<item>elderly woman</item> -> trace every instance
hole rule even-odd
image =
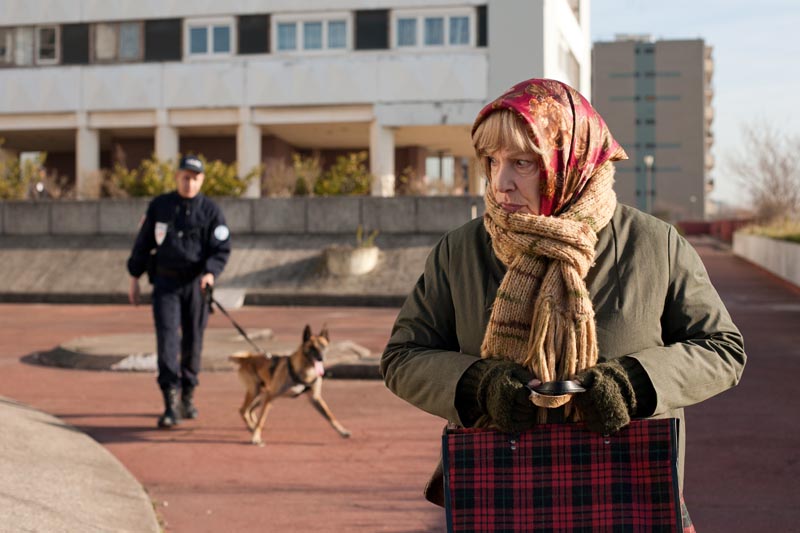
[[[742,338],[712,285],[698,255],[671,225],[617,202],[613,188],[614,162],[628,158],[601,118],[584,97],[564,83],[534,78],[518,84],[480,111],[472,130],[474,146],[488,177],[485,216],[446,234],[429,255],[425,270],[401,309],[380,365],[386,384],[395,394],[419,408],[463,427],[490,426],[508,432],[524,430],[543,422],[582,420],[593,431],[611,433],[627,425],[632,417],[680,418],[679,483],[682,492],[685,438],[683,409],[737,385],[746,360]],[[573,397],[532,396],[525,384],[577,378],[587,390]],[[428,499],[443,506],[442,479],[435,474],[425,491]]]

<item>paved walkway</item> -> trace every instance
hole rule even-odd
[[[197,397],[202,418],[166,432],[153,429],[161,403],[152,373],[71,370],[33,365],[22,360],[29,355],[47,351],[75,337],[150,332],[150,310],[123,306],[0,305],[0,393],[58,417],[92,437],[115,456],[145,488],[168,532],[241,531],[443,531],[442,512],[421,499],[420,489],[436,460],[442,421],[412,408],[389,393],[379,380],[328,380],[324,395],[339,419],[354,435],[342,440],[305,401],[283,400],[274,408],[267,423],[264,448],[251,446],[236,410],[241,398],[240,386],[232,372],[205,372]],[[716,285],[745,336],[749,360],[740,387],[688,410],[686,499],[699,532],[793,531],[800,522],[800,426],[795,421],[800,406],[793,381],[800,372],[800,291],[707,242],[697,245]],[[316,329],[326,322],[334,340],[349,339],[377,354],[382,350],[397,309],[365,308],[336,308],[246,307],[233,314],[247,329],[273,329],[276,342],[293,344],[307,321]],[[30,486],[13,485],[4,474],[0,480],[0,531],[20,531],[5,503]],[[102,509],[99,492],[84,498],[83,516],[92,521]],[[37,484],[39,476],[29,476],[24,465],[7,460],[5,468],[16,468],[16,483]],[[0,458],[17,457],[6,452],[21,445],[10,440],[5,425],[0,437]],[[220,314],[212,316],[211,328],[230,327]],[[91,495],[91,476],[73,480],[74,491],[82,482]],[[0,401],[0,417],[18,407]],[[65,470],[75,466],[73,461],[59,461]]]

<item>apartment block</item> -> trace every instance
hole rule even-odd
[[[0,34],[0,137],[6,139],[2,149],[12,154],[47,151],[47,164],[73,179],[79,199],[98,195],[101,171],[118,163],[133,168],[152,153],[167,161],[189,151],[238,165],[240,175],[263,163],[269,181],[271,169],[291,164],[291,154],[318,155],[324,163],[350,151],[368,151],[373,195],[394,195],[399,174],[410,168],[412,175],[463,182],[462,190],[478,192],[482,183],[471,162],[470,125],[481,106],[513,83],[532,76],[562,79],[589,95],[590,86],[589,0],[260,0],[207,1],[203,0],[117,1],[75,0],[4,0]],[[247,196],[260,196],[262,187],[254,183]]]
[[[712,49],[701,40],[653,40],[648,36],[622,35],[612,42],[596,42],[593,51],[593,104],[603,116],[616,138],[626,150],[631,160],[617,164],[616,189],[619,200],[671,221],[705,219],[707,196],[711,190],[710,173],[714,163],[710,150],[713,144],[713,91],[712,86],[713,68]]]

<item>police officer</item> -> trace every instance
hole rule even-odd
[[[169,428],[179,423],[181,418],[197,418],[197,410],[193,404],[193,392],[198,383],[198,374],[200,370],[203,332],[207,322],[208,308],[204,296],[206,289],[210,289],[224,268],[230,253],[230,233],[221,210],[212,200],[200,193],[204,178],[202,162],[195,156],[188,155],[182,158],[175,176],[177,190],[157,197],[150,202],[127,264],[130,275],[129,301],[134,305],[138,304],[140,296],[139,277],[147,271],[153,287],[152,299],[158,351],[158,382],[163,394],[165,410],[158,421],[158,428]]]

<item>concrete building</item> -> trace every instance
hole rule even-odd
[[[707,196],[710,191],[710,173],[714,163],[710,150],[712,146],[713,96],[712,82],[713,70],[712,49],[701,40],[670,40],[654,41],[648,36],[618,36],[615,42],[595,42],[593,53],[593,104],[604,117],[612,132],[628,153],[631,160],[618,164],[616,188],[619,200],[672,221],[705,218]]]
[[[102,170],[118,162],[132,168],[153,152],[161,159],[174,159],[178,153],[194,152],[237,164],[241,176],[263,162],[268,182],[274,169],[291,162],[291,153],[316,154],[325,162],[345,152],[368,149],[373,195],[393,195],[397,175],[410,168],[416,176],[439,174],[441,180],[463,180],[463,189],[478,193],[482,182],[471,169],[470,125],[481,106],[516,81],[533,76],[561,79],[590,94],[589,0],[233,0],[226,2],[203,0],[126,1],[122,0],[0,0],[0,134],[7,152],[47,151],[49,164],[74,181],[79,199],[97,197]],[[256,183],[247,196],[260,196],[261,189]]]

